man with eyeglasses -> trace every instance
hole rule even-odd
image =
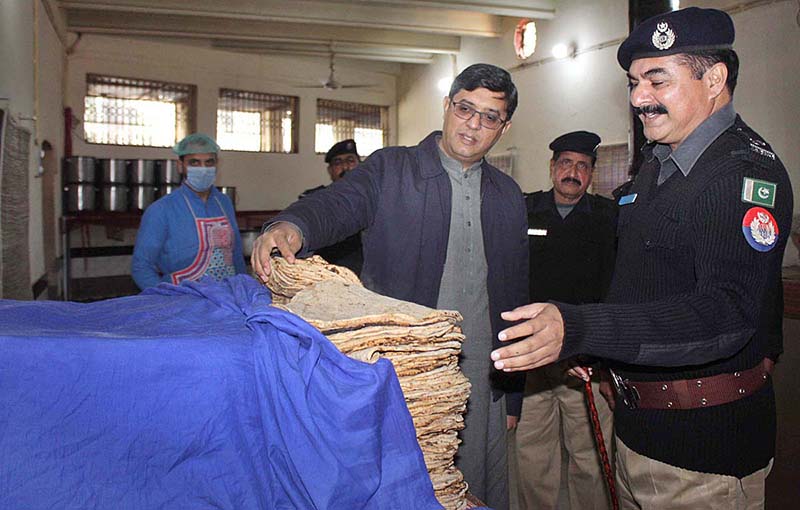
[[[612,200],[586,192],[592,181],[600,138],[597,134],[585,131],[575,131],[557,137],[549,146],[553,153],[549,168],[553,189],[526,194],[530,256],[530,295],[533,302],[555,301],[576,304],[601,302],[608,288],[614,268],[615,252],[616,206]],[[559,508],[560,486],[566,485],[571,507],[589,510],[610,508],[581,380],[566,374],[567,367],[563,362],[527,371],[521,418],[515,433],[515,453],[519,476],[518,491],[521,509]],[[597,407],[605,440],[611,441],[612,415],[607,403],[598,399]],[[562,481],[562,450],[566,452],[566,479]],[[599,383],[594,381],[595,392],[599,391]]]
[[[339,242],[329,246],[316,250],[316,254],[321,256],[326,260],[331,263],[349,268],[358,275],[361,271],[363,260],[360,233],[356,233]],[[335,182],[343,177],[360,163],[361,159],[358,153],[356,143],[352,138],[335,143],[325,155],[325,161],[331,182]],[[326,188],[325,184],[305,191],[297,198],[301,199]]]
[[[264,232],[256,241],[251,261],[258,276],[265,280],[270,270],[270,254],[275,247],[289,261],[362,230],[364,262],[361,278],[367,288],[382,294],[436,308],[459,310],[465,319],[461,326],[466,336],[459,365],[472,386],[456,464],[467,480],[472,493],[497,510],[509,508],[506,431],[513,419],[506,416],[504,395],[508,395],[509,415],[519,416],[522,387],[492,368],[489,356],[497,334],[505,325],[499,314],[507,305],[517,306],[527,299],[528,258],[524,196],[514,180],[486,162],[484,156],[510,127],[518,93],[507,71],[488,64],[474,64],[455,78],[448,97],[443,99],[444,121],[442,132],[435,131],[415,147],[392,147],[376,151],[346,177],[294,204],[264,226]]]

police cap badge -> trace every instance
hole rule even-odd
[[[586,131],[576,131],[564,134],[558,137],[550,143],[549,148],[556,153],[566,151],[575,152],[588,155],[597,158],[597,148],[601,141],[601,139],[597,134]]]
[[[734,25],[729,15],[721,10],[690,7],[650,17],[641,22],[621,45],[617,54],[618,62],[624,70],[629,70],[632,61],[641,58],[658,57],[699,50],[718,49],[731,49],[735,35]]]
[[[358,156],[356,144],[353,139],[349,139],[338,142],[331,147],[325,156],[325,163],[330,163],[333,158],[340,155],[345,154],[354,154]]]

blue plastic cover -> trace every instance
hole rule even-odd
[[[91,303],[0,301],[0,508],[7,509],[355,509],[439,509],[395,371],[386,359],[371,365],[344,357],[325,337],[298,317],[270,306],[269,292],[249,276],[240,275],[219,283],[207,279],[178,286],[163,284],[136,296]]]

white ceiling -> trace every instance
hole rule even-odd
[[[556,0],[49,0],[51,7],[56,5],[69,33],[102,34],[177,41],[240,52],[326,56],[333,50],[338,57],[409,63],[428,63],[437,54],[454,54],[459,51],[461,36],[484,37],[499,37],[504,15],[516,18],[549,19],[554,17]]]

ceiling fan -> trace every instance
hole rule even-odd
[[[350,89],[357,88],[365,88],[376,87],[377,85],[364,84],[350,85],[343,84],[336,80],[335,73],[335,66],[334,62],[335,54],[332,48],[330,50],[330,59],[329,66],[330,72],[328,78],[325,80],[320,80],[321,85],[301,85],[300,88],[320,88],[328,90]]]

